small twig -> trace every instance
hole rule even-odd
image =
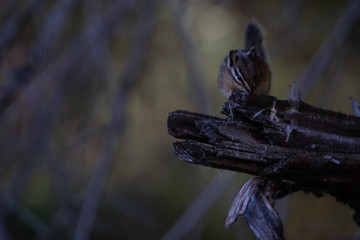
[[[354,115],[360,117],[360,104],[356,102],[354,98],[352,97],[350,97],[351,103],[352,101],[352,106],[354,113]]]

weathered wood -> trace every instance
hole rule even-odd
[[[235,91],[223,106],[223,113],[230,117],[220,118],[207,115],[180,110],[171,112],[168,119],[168,132],[176,138],[185,139],[185,141],[174,143],[174,154],[184,161],[201,165],[243,172],[259,176],[263,179],[276,179],[277,183],[273,198],[280,198],[294,191],[302,190],[308,192],[312,192],[319,196],[325,193],[330,194],[359,212],[360,208],[360,118],[312,106],[300,100],[279,100],[271,96],[247,96]],[[360,216],[356,213],[355,219],[360,227]]]

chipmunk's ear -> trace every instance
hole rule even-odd
[[[255,52],[254,47],[253,45],[250,49],[250,51],[249,49],[246,53],[249,58],[254,59],[255,57]]]
[[[236,63],[238,59],[237,52],[236,50],[232,50],[229,52],[229,56],[228,67],[233,67]]]

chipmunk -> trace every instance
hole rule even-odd
[[[263,34],[255,20],[251,20],[248,24],[245,33],[245,50],[231,50],[220,67],[220,73],[218,79],[219,86],[225,95],[229,97],[232,91],[236,88],[240,89],[240,90],[249,94],[260,95],[267,95],[270,89],[271,77],[271,71],[266,59],[263,44]]]

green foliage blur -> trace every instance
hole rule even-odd
[[[270,94],[282,99],[288,98],[291,84],[299,78],[316,52],[331,33],[348,2],[339,0],[323,1],[277,0],[268,2],[244,0],[155,1],[153,21],[141,52],[137,54],[136,36],[143,23],[139,20],[150,5],[145,1],[123,1],[118,18],[104,27],[98,38],[92,39],[91,27],[86,38],[77,39],[89,25],[96,27],[113,5],[120,4],[115,1],[76,1],[6,0],[0,10],[0,65],[1,69],[0,138],[0,238],[9,239],[73,239],[76,231],[85,199],[93,176],[103,156],[108,159],[109,167],[102,172],[104,184],[99,181],[99,204],[91,209],[96,214],[90,229],[90,239],[161,239],[205,188],[219,175],[227,176],[229,172],[181,162],[173,155],[172,142],[177,141],[167,134],[167,115],[178,108],[224,117],[220,113],[225,98],[218,89],[217,78],[219,67],[229,50],[243,48],[243,32],[249,19],[256,18],[265,31],[265,42],[273,78]],[[298,193],[279,203],[288,239],[353,239],[357,230],[350,209],[327,196],[320,198],[302,193]],[[360,102],[360,62],[359,27],[355,27],[333,59],[303,99],[310,104],[352,114],[350,95]],[[184,239],[255,239],[244,220],[240,219],[227,231],[223,226],[227,212],[237,191],[250,176],[239,173],[194,226],[185,234]],[[118,125],[111,155],[106,157],[106,140],[113,119]],[[127,80],[123,73],[134,67],[128,86],[121,85]],[[119,95],[122,100],[112,105],[114,97],[122,86],[125,93]],[[183,33],[177,22],[177,16],[182,18],[185,29]],[[202,105],[199,96],[205,96],[207,106]],[[189,66],[190,60],[196,56],[195,66]],[[191,68],[200,72],[191,78]],[[192,40],[191,49],[183,38]],[[139,61],[128,63],[132,56]],[[125,113],[116,119],[117,111]],[[39,46],[42,38],[46,44]]]

